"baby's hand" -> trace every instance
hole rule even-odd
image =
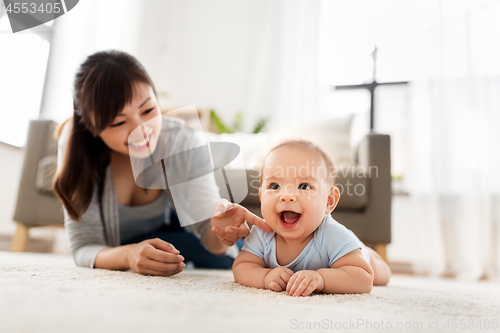
[[[265,289],[273,290],[277,292],[281,292],[287,288],[287,284],[293,274],[294,274],[292,270],[283,266],[281,266],[273,269],[269,272],[265,278],[264,282],[265,286]]]
[[[317,271],[309,270],[303,270],[297,272],[292,276],[288,282],[286,289],[287,295],[296,296],[306,296],[310,295],[314,291],[319,291],[323,290],[324,286],[324,282],[323,278]]]

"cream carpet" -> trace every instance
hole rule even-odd
[[[0,252],[0,332],[219,332],[260,332],[319,331],[364,332],[368,331],[421,332],[452,332],[452,323],[470,325],[460,332],[498,332],[500,328],[492,329],[492,324],[500,322],[500,285],[490,282],[469,283],[452,280],[395,275],[387,287],[375,287],[370,294],[356,295],[318,295],[302,298],[292,298],[280,293],[244,287],[233,283],[231,271],[209,270],[187,270],[173,277],[142,276],[131,271],[114,271],[76,267],[71,257],[62,255]],[[475,326],[482,323],[482,330]],[[487,323],[491,328],[485,329]]]

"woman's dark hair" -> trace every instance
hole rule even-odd
[[[155,89],[151,79],[143,67],[136,58],[124,52],[113,50],[93,53],[81,65],[75,77],[73,103],[74,111],[73,116],[60,125],[55,135],[58,139],[65,123],[71,120],[70,132],[66,146],[60,170],[55,176],[53,182],[53,189],[72,219],[78,221],[89,206],[97,183],[99,203],[102,201],[103,187],[106,167],[110,164],[110,150],[101,139],[99,135],[115,118],[120,111],[132,101],[136,83],[145,83],[152,87],[155,94]]]

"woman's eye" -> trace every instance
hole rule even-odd
[[[280,188],[278,184],[276,183],[271,183],[268,188],[274,190],[276,190]]]
[[[301,183],[298,188],[300,190],[306,190],[311,189],[311,186],[309,184],[305,183]]]
[[[126,122],[121,121],[123,122],[120,122],[116,124],[110,125],[112,127],[117,127],[125,123]]]
[[[120,122],[116,124],[110,125],[110,127],[117,127],[125,123],[123,120],[122,122]],[[149,109],[143,112],[143,115],[147,114],[154,110],[154,108],[150,108],[152,109]]]

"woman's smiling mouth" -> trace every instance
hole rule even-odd
[[[135,150],[142,150],[150,146],[151,139],[152,137],[152,132],[147,139],[144,139],[140,141],[131,142],[127,143],[127,146]]]

